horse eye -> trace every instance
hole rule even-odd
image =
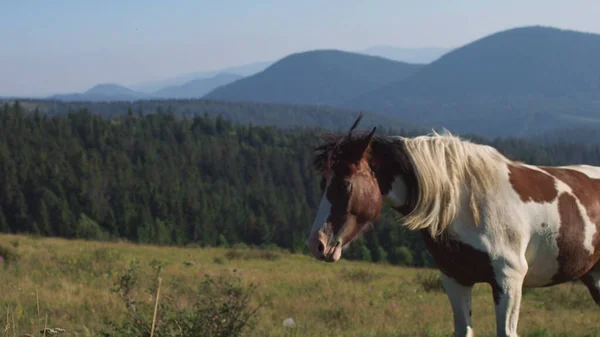
[[[344,180],[343,183],[343,187],[347,190],[349,189],[351,184],[350,185],[350,181],[346,180]]]

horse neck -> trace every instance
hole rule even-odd
[[[409,205],[407,205],[408,199],[408,188],[406,181],[402,175],[399,174],[385,177],[378,177],[378,181],[381,193],[387,205],[400,212],[401,214],[406,215],[410,210]]]
[[[406,214],[410,211],[410,207],[415,205],[407,205],[407,202],[411,202],[410,195],[415,192],[411,189],[416,182],[412,169],[408,163],[408,157],[403,151],[399,151],[395,146],[402,147],[401,143],[393,145],[388,142],[380,142],[376,141],[373,146],[372,153],[373,169],[382,195],[387,204],[398,211],[402,210],[401,213]]]

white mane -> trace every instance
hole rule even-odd
[[[446,130],[442,136],[434,131],[432,135],[410,138],[402,138],[418,182],[418,198],[415,209],[403,218],[402,222],[411,230],[423,229],[427,228],[434,237],[442,233],[455,218],[461,207],[461,197],[464,192],[469,193],[469,203],[474,220],[477,225],[480,220],[478,202],[486,191],[494,187],[498,180],[497,169],[499,163],[504,163],[509,160],[495,149],[489,146],[475,144],[453,135]]]

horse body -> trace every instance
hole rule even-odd
[[[307,243],[316,258],[331,262],[336,261],[342,256],[342,250],[368,227],[378,216],[383,204],[388,204],[403,216],[403,224],[412,230],[418,230],[442,274],[442,278],[454,315],[455,336],[474,336],[471,321],[471,289],[476,282],[491,284],[495,307],[498,336],[516,336],[522,287],[545,287],[579,279],[587,286],[594,300],[600,305],[600,168],[585,165],[556,167],[533,166],[510,160],[491,147],[472,143],[450,135],[421,136],[411,139],[397,137],[373,138],[374,129],[368,136],[352,138],[351,134],[359,118],[346,137],[330,137],[315,158],[315,165],[324,175],[324,194]]]
[[[427,230],[420,230],[426,246],[443,275],[442,280],[447,291],[454,312],[456,336],[473,336],[471,321],[471,288],[476,283],[487,283],[491,285],[496,309],[498,336],[516,336],[522,287],[545,287],[579,279],[583,281],[596,301],[600,306],[600,249],[598,237],[600,231],[587,215],[585,209],[573,195],[570,187],[553,176],[558,192],[555,198],[546,202],[524,201],[516,195],[515,187],[510,182],[510,171],[508,167],[504,170],[499,169],[496,173],[503,177],[496,189],[488,191],[480,200],[481,209],[481,222],[477,224],[471,219],[467,200],[463,196],[461,211],[449,225],[445,236],[435,240]],[[574,170],[600,176],[600,168],[590,168],[584,171],[575,166],[558,168],[565,174]],[[590,193],[600,194],[600,190],[585,180]],[[401,195],[406,192],[393,190],[390,195]],[[525,165],[529,170],[541,170],[537,167]],[[401,187],[403,182],[394,185]],[[395,199],[389,202],[399,202]]]

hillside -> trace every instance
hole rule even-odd
[[[282,130],[263,126],[235,125],[226,119],[201,116],[180,120],[172,112],[129,114],[110,119],[82,110],[50,117],[25,112],[17,105],[0,107],[0,125],[6,126],[0,136],[0,176],[3,180],[0,190],[0,232],[22,233],[73,238],[104,239],[124,239],[144,243],[216,245],[242,243],[253,245],[275,245],[293,251],[305,251],[304,241],[319,203],[319,178],[311,164],[311,149],[320,144],[317,127]],[[374,227],[345,254],[349,258],[421,266],[431,264],[417,233],[409,233],[394,220],[392,210],[386,208]],[[573,163],[600,164],[600,145],[586,146],[565,143],[542,145],[518,139],[488,140],[470,137],[473,141],[492,145],[510,157],[533,164],[556,165]],[[409,136],[419,135],[418,131],[380,129],[378,133]],[[345,133],[354,118],[339,126]]]
[[[215,308],[207,305],[215,302],[223,311],[219,317],[233,317],[236,313],[252,310],[264,300],[243,335],[249,337],[280,336],[308,337],[319,336],[343,337],[350,336],[451,336],[453,319],[449,302],[440,285],[437,271],[341,260],[335,264],[321,263],[310,257],[273,250],[263,250],[136,245],[123,242],[97,242],[0,234],[0,250],[18,255],[18,260],[5,260],[0,278],[0,290],[2,294],[4,322],[9,329],[5,336],[42,336],[38,331],[45,326],[64,328],[67,332],[58,336],[92,336],[137,337],[151,335],[135,329],[150,329],[155,301],[157,273],[162,279],[155,336],[198,336],[197,332],[185,334],[167,333],[167,327],[194,328],[186,323],[199,321],[198,317],[210,317]],[[582,284],[572,283],[549,288],[524,291],[523,298],[519,332],[521,337],[590,337],[599,335],[597,307]],[[476,323],[477,336],[495,336],[494,303],[489,285],[477,284],[473,292],[473,318]],[[282,323],[289,316],[296,322],[294,327],[284,327]],[[249,297],[248,305],[238,305],[239,295]],[[218,291],[231,289],[227,284],[234,284],[236,292]],[[216,287],[201,287],[211,281]],[[127,311],[126,302],[132,305],[132,311]],[[129,329],[116,330],[128,323]],[[186,315],[174,316],[180,310]]]
[[[397,81],[354,99],[348,100],[343,106],[381,112],[429,125],[444,126],[458,132],[473,132],[490,136],[516,135],[520,136],[547,131],[560,127],[595,124],[600,125],[600,35],[542,27],[523,27],[495,33],[449,52],[438,60],[424,67],[411,77]]]
[[[206,99],[234,101],[287,103],[322,105],[336,105],[368,92],[393,81],[405,78],[419,69],[421,65],[411,64],[389,60],[384,58],[334,50],[319,50],[293,54],[282,59],[261,72],[216,89],[205,96]]]
[[[144,93],[137,92],[121,85],[110,83],[105,84],[99,84],[82,93],[62,94],[54,95],[49,98],[52,99],[67,101],[132,101],[146,97]]]
[[[181,98],[187,98],[191,99],[196,98],[200,98],[216,88],[233,82],[243,77],[239,75],[227,73],[219,73],[212,77],[208,78],[198,78],[180,85],[169,86],[150,94],[154,98],[174,99]]]

